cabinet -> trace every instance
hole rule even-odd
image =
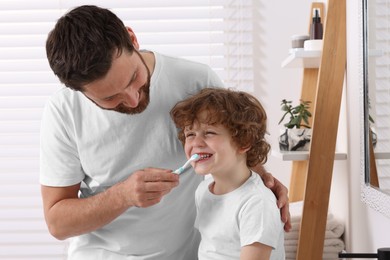
[[[329,200],[330,189],[335,155],[336,141],[346,61],[346,0],[328,0],[327,7],[327,14],[325,15],[324,3],[312,3],[310,14],[310,24],[313,8],[319,8],[324,26],[323,49],[319,57],[313,58],[314,53],[310,53],[310,64],[306,66],[304,55],[309,55],[308,53],[295,53],[293,57],[286,60],[284,66],[304,66],[301,93],[301,99],[312,102],[312,119],[311,123],[313,131],[310,151],[307,155],[307,160],[293,161],[289,195],[291,201],[304,201],[297,253],[297,260],[305,260],[322,259]],[[314,65],[314,61],[318,62],[319,66]]]

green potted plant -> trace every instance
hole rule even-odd
[[[285,128],[281,130],[281,134],[279,137],[279,146],[280,150],[285,151],[305,151],[309,150],[310,146],[311,135],[312,131],[309,125],[309,119],[312,115],[309,110],[311,101],[306,101],[300,100],[299,105],[295,106],[292,105],[292,101],[288,101],[283,99],[281,103],[281,109],[284,113],[281,118],[278,124],[281,124],[286,118],[290,118],[287,122],[283,124]]]

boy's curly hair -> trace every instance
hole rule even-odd
[[[184,146],[185,141],[184,128],[191,125],[196,121],[207,124],[220,124],[227,128],[231,134],[233,142],[240,148],[250,148],[247,152],[247,167],[253,167],[260,163],[265,163],[267,160],[267,156],[270,150],[270,146],[265,139],[267,115],[259,101],[253,96],[245,92],[221,88],[206,88],[182,101],[178,102],[170,112],[171,117],[179,130],[178,137]],[[206,121],[200,121],[199,114],[205,110],[207,113]]]

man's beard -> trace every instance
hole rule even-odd
[[[140,97],[141,96],[143,95],[143,99],[140,100],[138,105],[137,106],[133,108],[125,106],[123,103],[120,104],[114,108],[107,110],[112,110],[120,113],[132,115],[141,113],[142,112],[146,109],[149,103],[150,99],[150,86],[149,79],[148,81],[143,87],[139,89],[140,93]]]
[[[113,108],[105,108],[96,103],[95,101],[87,97],[92,102],[99,107],[104,110],[114,111],[125,114],[131,115],[138,114],[144,111],[147,107],[150,101],[150,80],[148,80],[148,81],[144,86],[139,89],[140,93],[139,95],[142,96],[143,94],[143,99],[139,101],[137,107],[132,108],[126,106],[122,103]]]

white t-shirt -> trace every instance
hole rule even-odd
[[[212,178],[205,179],[197,188],[195,197],[197,210],[197,215],[195,225],[199,230],[201,234],[201,239],[198,256],[200,260],[236,260],[240,258],[240,253],[241,247],[257,242],[273,247],[270,259],[275,260],[280,260],[285,259],[283,223],[281,221],[280,212],[277,207],[275,195],[266,187],[258,174],[252,173],[251,177],[241,186],[233,191],[223,195],[216,195],[210,192],[209,187],[213,180]]]
[[[40,181],[42,185],[62,187],[81,183],[80,197],[85,198],[99,193],[125,179],[135,171],[148,167],[160,167],[174,170],[183,164],[186,160],[182,145],[177,137],[177,130],[170,117],[169,112],[176,103],[205,87],[219,87],[223,84],[216,74],[206,65],[166,56],[154,52],[156,60],[155,68],[151,78],[150,95],[150,103],[145,111],[137,115],[127,115],[99,108],[81,93],[64,87],[54,94],[46,105],[43,116],[41,130],[41,160]],[[196,213],[194,201],[195,190],[202,179],[191,170],[180,175],[180,185],[174,189],[158,204],[148,208],[130,208],[115,220],[103,227],[93,232],[72,238],[69,249],[69,259],[75,260],[118,259],[130,259],[187,260],[196,259],[199,240],[199,233],[193,228]]]

